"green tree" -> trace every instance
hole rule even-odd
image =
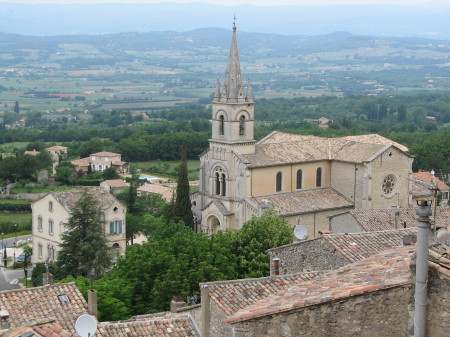
[[[249,221],[245,222],[241,230],[232,233],[234,236],[233,250],[238,260],[237,267],[237,273],[240,278],[248,278],[268,276],[270,259],[266,251],[271,248],[291,243],[293,242],[293,238],[292,229],[289,227],[286,219],[278,216],[272,208],[259,217],[253,216]]]
[[[189,184],[188,176],[187,159],[187,150],[186,145],[184,142],[182,146],[181,157],[181,161],[177,183],[176,196],[174,208],[174,221],[183,221],[185,225],[189,226],[192,229],[194,229],[194,223],[192,211],[191,206]]]
[[[110,166],[102,172],[102,175],[105,180],[118,179],[120,178],[119,174],[117,173],[115,168],[112,166]]]
[[[61,268],[63,275],[82,276],[86,277],[91,275],[92,271],[96,275],[100,275],[107,271],[111,265],[111,258],[110,249],[107,245],[104,230],[104,224],[102,220],[98,201],[86,188],[82,193],[79,199],[75,204],[72,210],[71,215],[66,225],[67,231],[62,234],[62,242],[60,245],[61,250],[58,255],[57,265]]]
[[[17,101],[15,102],[14,111],[15,113],[19,114],[20,110],[19,106],[19,102]]]

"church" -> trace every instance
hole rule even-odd
[[[212,104],[212,137],[209,141],[209,148],[200,155],[199,182],[199,191],[191,196],[193,214],[197,223],[197,230],[213,234],[220,231],[240,229],[253,215],[258,215],[273,207],[279,215],[285,217],[291,226],[302,225],[306,230],[305,237],[311,239],[317,237],[319,232],[329,230],[329,217],[355,209],[372,209],[411,206],[410,180],[413,158],[406,147],[377,134],[329,138],[291,134],[275,131],[259,141],[254,140],[255,104],[250,83],[244,88],[241,72],[236,35],[236,26],[234,25],[226,74],[223,86],[218,80]]]

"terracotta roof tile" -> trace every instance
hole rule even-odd
[[[83,158],[82,158],[70,161],[72,165],[83,166],[89,166],[90,164],[90,158],[89,157]]]
[[[74,334],[74,323],[79,316],[83,314],[88,314],[87,303],[77,288],[74,283],[62,283],[39,287],[5,291],[0,291],[0,310],[6,310],[9,314],[9,321],[11,329],[17,328],[23,326],[36,325],[44,319],[55,322],[63,329]],[[68,295],[69,301],[63,303],[59,300],[58,295]]]
[[[80,198],[86,189],[90,195],[91,193],[99,203],[101,209],[105,209],[109,207],[112,203],[118,201],[115,197],[101,187],[88,187],[81,189],[75,189],[66,191],[54,192],[49,193],[57,200],[69,211],[74,207],[76,203]]]
[[[450,189],[450,187],[446,185],[446,184],[436,177],[433,177],[430,172],[426,171],[424,171],[420,172],[412,173],[411,177],[416,180],[418,180],[426,183],[430,186],[428,187],[432,187],[435,183],[439,189]]]
[[[405,223],[407,228],[418,227],[416,212],[416,208],[394,208],[390,209],[365,209],[367,210],[358,209],[347,212],[352,215],[358,223],[362,226],[365,231],[380,231],[396,229],[396,217],[397,219],[397,225],[399,228],[403,228]],[[438,227],[446,227],[450,225],[450,208],[446,206],[438,206],[436,209],[436,223]],[[434,221],[434,216],[432,215],[430,220]],[[398,216],[394,215],[398,212]],[[433,207],[432,210],[434,212]]]
[[[91,154],[90,156],[108,157],[112,157],[119,156],[122,154],[110,152],[104,151],[103,152],[99,152]]]
[[[277,211],[279,215],[284,216],[297,214],[308,213],[315,211],[321,211],[331,209],[353,207],[353,203],[335,190],[330,187],[323,188],[299,190],[283,193],[278,193],[267,195],[256,196],[251,198],[251,200],[259,205],[264,204],[268,206],[273,206]]]
[[[69,149],[67,147],[55,145],[56,146],[53,146],[45,149],[47,150],[51,150],[56,151],[65,150]]]
[[[74,336],[74,334],[62,328],[59,324],[55,323],[48,323],[34,328],[34,331],[43,337],[70,337]]]
[[[360,163],[369,160],[374,154],[379,153],[391,146],[394,146],[405,152],[409,150],[402,145],[376,134],[368,135],[344,137],[340,138],[325,138],[314,136],[308,136],[291,134],[275,131],[257,143],[255,149],[255,153],[243,155],[243,158],[253,167],[260,167],[283,164],[312,161],[331,160],[337,160]]]
[[[137,190],[140,192],[152,193],[161,195],[165,200],[170,201],[172,200],[174,194],[174,190],[172,188],[164,186],[160,184],[145,183],[144,185],[140,186]]]
[[[278,292],[312,279],[321,273],[319,272],[310,272],[306,273],[289,275],[275,276],[253,279],[245,279],[239,280],[204,283],[199,286],[204,287],[210,288],[209,296],[228,316],[261,299]]]
[[[328,242],[335,247],[335,249],[348,259],[351,263],[368,257],[378,253],[395,247],[399,247],[403,245],[403,237],[406,235],[413,235],[417,233],[417,228],[410,228],[408,229],[403,229],[369,232],[342,234],[331,234],[322,236],[320,239]]]
[[[417,228],[408,228],[406,229],[399,229],[382,231],[341,234],[326,234],[316,239],[304,241],[300,241],[290,244],[270,249],[267,251],[273,252],[297,245],[301,245],[308,242],[315,241],[320,245],[325,242],[331,245],[339,253],[351,263],[368,257],[383,251],[397,247],[403,246],[403,237],[407,235],[415,235],[417,232]]]
[[[179,318],[147,319],[122,321],[118,322],[104,322],[100,323],[95,336],[100,337],[122,336],[131,337],[141,337],[146,336],[159,337],[198,337],[200,336],[190,318],[186,317],[181,317]]]
[[[121,179],[113,179],[111,180],[105,180],[105,184],[106,182],[111,188],[115,188],[126,187],[130,186],[130,184],[126,182]]]
[[[411,274],[410,267],[415,246],[408,246],[389,250],[329,272],[324,273],[309,281],[266,297],[238,311],[224,321],[226,323],[233,323],[288,311],[296,310],[313,305],[346,299],[350,297],[389,288],[411,284]]]

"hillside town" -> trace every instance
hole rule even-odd
[[[18,182],[9,182],[2,193],[3,198],[31,199],[32,239],[13,238],[13,244],[2,244],[3,279],[0,284],[0,336],[84,337],[79,318],[90,316],[95,327],[86,336],[254,337],[335,336],[448,336],[450,332],[450,216],[448,174],[439,177],[435,171],[413,171],[414,157],[406,146],[376,133],[334,137],[297,134],[276,130],[259,139],[254,135],[259,113],[250,82],[244,83],[238,48],[237,29],[234,22],[224,81],[217,80],[210,107],[210,138],[200,157],[197,179],[188,180],[186,145],[181,148],[181,161],[175,178],[143,172],[121,158],[129,158],[128,153],[111,152],[106,148],[87,151],[83,158],[73,158],[70,147],[59,145],[24,151],[25,156],[49,160],[51,170],[37,169],[36,181],[66,181],[64,189],[40,193],[10,193]],[[8,264],[25,273],[7,282]],[[177,267],[168,271],[166,279],[154,273],[176,263]],[[316,123],[326,126],[333,121],[322,116]],[[160,302],[151,308],[149,301]]]

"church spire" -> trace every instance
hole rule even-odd
[[[233,32],[227,69],[224,85],[225,97],[227,102],[235,103],[240,102],[243,98],[243,85],[241,75],[240,64],[236,36],[236,27],[233,21]]]

